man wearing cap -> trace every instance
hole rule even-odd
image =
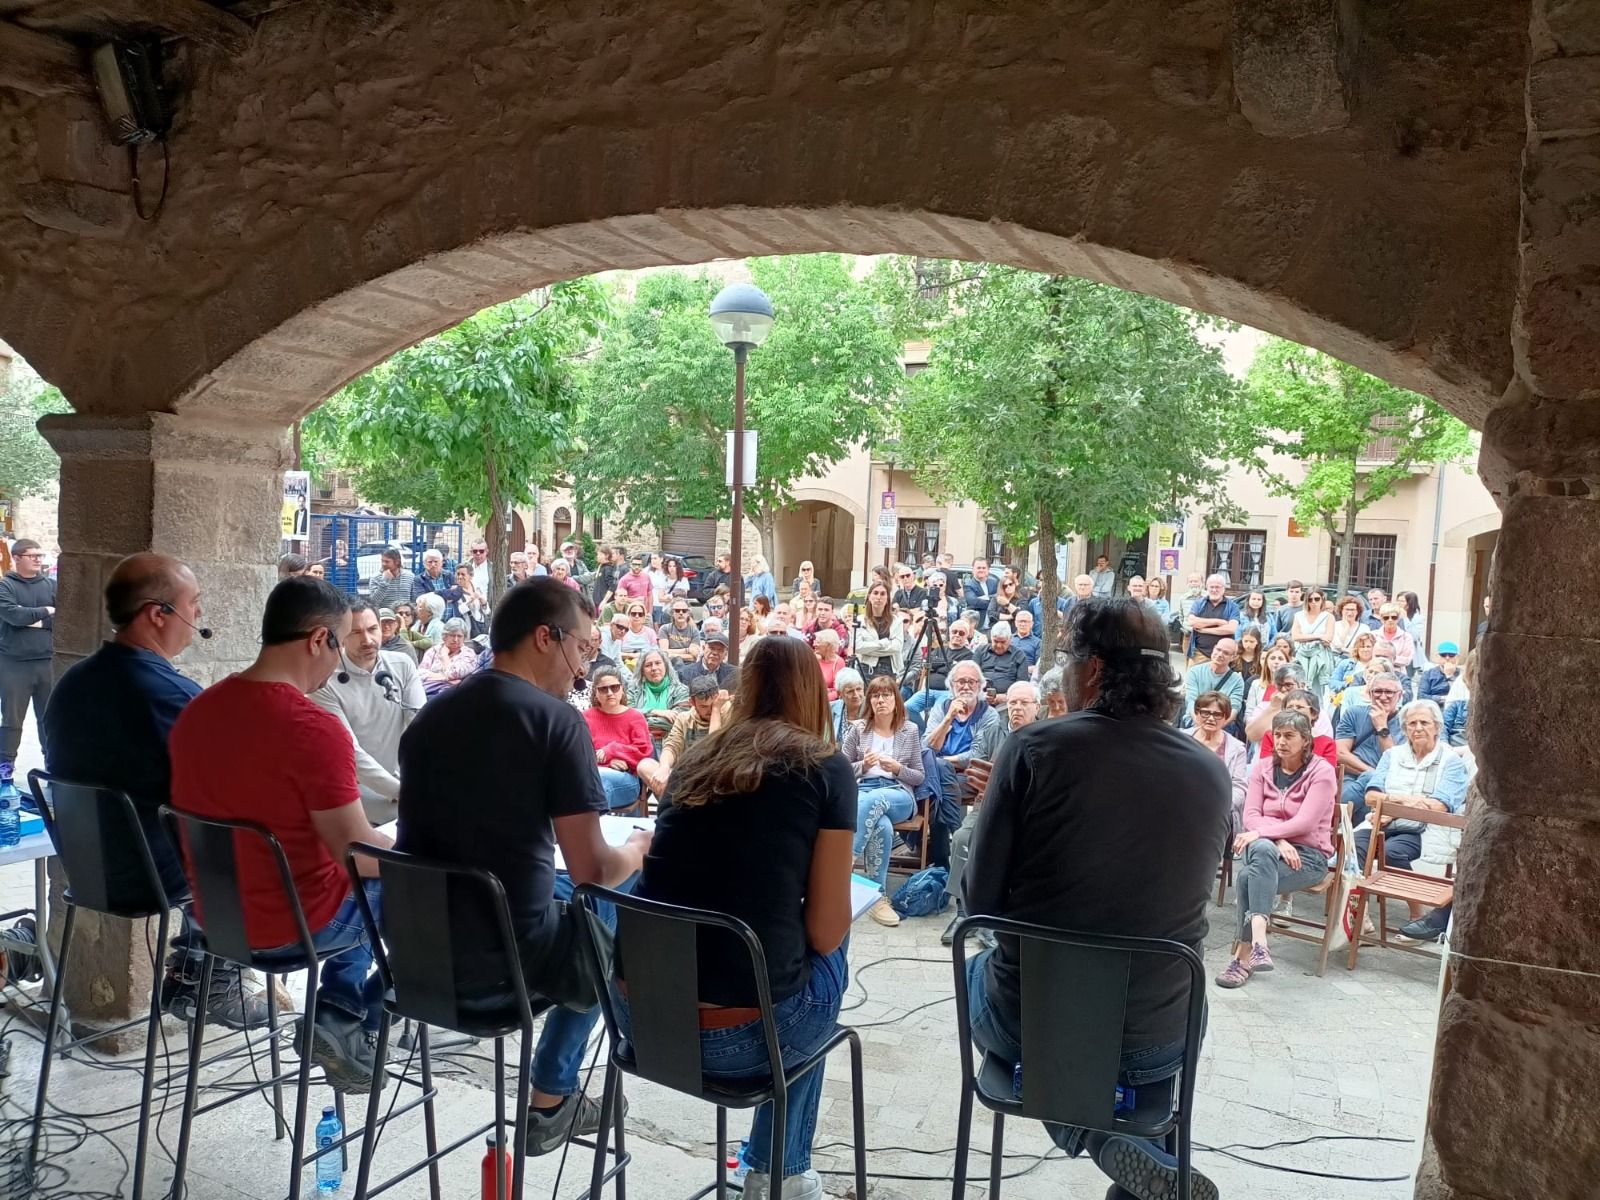
[[[1445,641],[1438,644],[1436,652],[1437,662],[1423,673],[1417,691],[1417,698],[1431,700],[1443,706],[1452,686],[1459,674],[1458,656],[1459,650],[1455,642]]]
[[[588,566],[579,558],[577,544],[569,540],[562,543],[559,549],[560,555],[568,561],[569,577],[575,579],[588,572]]]
[[[716,677],[710,673],[698,675],[690,685],[690,708],[674,715],[672,726],[663,739],[659,759],[644,759],[638,769],[638,775],[658,798],[663,797],[673,765],[691,745],[721,726],[724,705]]]
[[[393,608],[384,607],[377,610],[381,641],[380,650],[405,655],[414,665],[420,660],[415,648],[401,633],[399,616]]]
[[[737,672],[736,668],[727,662],[728,640],[725,633],[717,629],[703,634],[704,653],[700,662],[686,664],[679,672],[679,679],[691,685],[691,695],[694,680],[705,675],[714,676],[721,691],[732,691]]]

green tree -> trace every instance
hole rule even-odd
[[[1358,515],[1392,492],[1398,483],[1429,465],[1460,462],[1470,457],[1474,448],[1467,427],[1427,397],[1387,383],[1317,350],[1274,338],[1258,350],[1246,378],[1247,399],[1241,417],[1261,433],[1265,449],[1281,461],[1258,454],[1252,464],[1274,494],[1294,499],[1294,518],[1303,525],[1321,524],[1340,550],[1336,594],[1347,594],[1353,558],[1352,547]],[[1367,446],[1381,437],[1393,447],[1391,460],[1386,449],[1383,461],[1365,462]],[[1281,459],[1289,459],[1303,468],[1298,479],[1282,468]]]
[[[707,313],[720,284],[707,277],[665,272],[640,276],[636,292],[606,336],[594,363],[583,426],[584,459],[573,486],[582,509],[619,517],[626,526],[664,526],[675,517],[721,517],[731,513],[731,494],[724,484],[725,433],[733,422],[734,360],[711,331]],[[793,504],[792,487],[842,458],[853,445],[876,434],[904,382],[897,339],[882,321],[872,293],[850,272],[850,260],[840,255],[813,255],[751,260],[751,277],[772,299],[776,320],[768,341],[749,356],[745,424],[759,433],[757,483],[744,494],[770,562],[776,515]]]
[[[937,495],[971,501],[984,509],[1017,545],[1039,539],[1044,645],[1053,647],[1059,638],[1057,540],[1064,533],[1132,536],[1190,502],[1230,512],[1222,463],[1241,454],[1248,427],[1236,419],[1234,381],[1224,369],[1219,350],[1197,336],[1208,319],[1155,299],[1072,277],[1045,275],[998,266],[967,267],[950,287],[948,315],[935,329],[927,369],[913,379],[910,402],[900,412],[900,449],[921,485]]]
[[[416,344],[350,383],[305,421],[303,453],[319,466],[351,469],[357,492],[372,502],[434,520],[482,517],[497,579],[509,570],[505,530],[511,507],[532,502],[532,489],[554,477],[573,449],[579,393],[579,358],[592,344],[605,319],[608,301],[597,283],[586,279],[556,285],[535,295],[489,308],[451,329]]]
[[[45,383],[30,369],[19,363],[13,367],[10,383],[0,393],[0,463],[0,496],[13,500],[43,493],[58,479],[60,459],[37,430],[37,421],[45,415],[70,411],[70,407],[58,389]]]

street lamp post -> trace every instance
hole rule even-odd
[[[709,315],[714,330],[723,344],[733,351],[736,366],[731,470],[733,499],[730,545],[732,588],[728,635],[730,661],[737,664],[744,592],[742,553],[743,496],[745,483],[744,445],[744,416],[746,361],[750,350],[762,344],[770,332],[774,318],[771,302],[764,292],[752,284],[740,283],[726,286],[713,300]]]

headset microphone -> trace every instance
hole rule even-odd
[[[189,621],[176,611],[175,607],[170,602],[150,601],[164,614],[174,617],[194,630],[203,639],[208,640],[213,637],[213,631],[208,627],[200,627]]]
[[[327,635],[329,643],[336,649],[340,662],[340,668],[335,677],[340,684],[348,684],[352,680],[348,670],[348,664],[345,657],[342,645],[337,638],[331,628],[324,627],[324,631]]]
[[[583,674],[581,664],[574,664],[567,653],[565,641],[566,631],[556,626],[550,626],[552,635],[561,647],[564,662],[569,666],[573,673],[572,691],[579,694],[587,690],[587,682]]]

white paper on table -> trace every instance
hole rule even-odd
[[[851,879],[851,897],[852,919],[857,919],[870,909],[882,895],[876,883],[852,872]]]
[[[599,817],[602,835],[609,846],[621,847],[635,831],[642,830],[653,833],[655,826],[655,818],[628,817],[605,814]],[[565,871],[566,867],[560,845],[556,844],[554,851],[554,863],[556,871]]]

